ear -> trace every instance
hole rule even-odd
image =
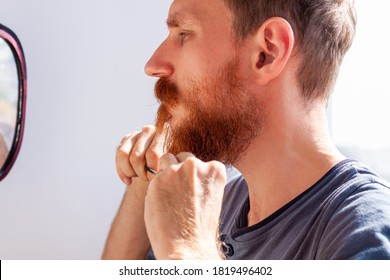
[[[294,33],[290,24],[285,19],[278,17],[273,17],[264,22],[257,32],[253,37],[254,46],[251,64],[252,62],[253,71],[256,71],[256,75],[257,83],[263,85],[274,79],[281,73],[291,56],[294,45]]]

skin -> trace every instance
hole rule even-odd
[[[245,155],[234,165],[242,174],[247,182],[251,207],[248,216],[248,227],[263,220],[317,182],[325,173],[344,158],[333,145],[328,132],[326,116],[326,101],[316,100],[309,104],[302,99],[295,73],[301,58],[299,53],[294,52],[296,44],[291,26],[282,18],[270,18],[257,31],[238,46],[234,44],[231,34],[232,15],[222,1],[174,0],[168,16],[169,35],[156,51],[146,65],[145,72],[151,77],[167,77],[183,89],[188,85],[189,76],[199,79],[215,74],[219,67],[233,55],[238,55],[240,62],[239,75],[244,78],[249,94],[253,94],[266,115],[265,124],[259,136],[254,139]],[[118,150],[116,164],[119,176],[127,186],[123,202],[113,223],[103,254],[103,259],[144,259],[151,243],[157,259],[221,259],[216,237],[224,187],[226,183],[226,169],[220,162],[203,162],[186,152],[178,155],[164,154],[159,145],[152,126],[147,126],[141,131],[127,136]],[[173,127],[186,112],[178,106],[171,113],[171,123]],[[159,172],[155,176],[144,171],[145,164]],[[206,95],[203,102],[208,100]]]

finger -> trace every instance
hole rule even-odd
[[[212,178],[212,181],[219,185],[225,186],[227,178],[227,174],[226,167],[223,163],[216,161],[211,161],[207,163],[207,168],[208,178]]]
[[[201,196],[209,192],[209,188],[215,185],[220,185],[224,186],[226,183],[226,168],[224,164],[220,162],[216,161],[204,162],[200,160],[193,155],[189,153],[182,153],[176,156],[183,160],[180,164],[182,169],[184,170],[187,175],[191,174],[200,181],[202,188],[197,190]]]
[[[146,152],[145,159],[146,161],[145,168],[148,180],[149,182],[153,179],[156,174],[159,167],[159,160],[162,155],[163,155],[164,151],[164,139],[165,139],[163,135],[156,132],[154,136],[153,140]]]
[[[129,160],[129,158],[132,148],[137,141],[140,136],[140,131],[139,133],[138,131],[131,134],[126,135],[122,140],[117,150],[116,157],[115,159],[117,172],[119,176],[122,180],[123,182],[124,177],[128,177],[130,178],[136,176],[136,174]]]
[[[149,182],[157,175],[157,171],[156,170],[151,168],[147,166],[145,166],[145,170],[147,174],[147,177]]]
[[[117,172],[119,177],[126,186],[128,186],[132,184],[132,177],[127,177],[122,171],[117,169]]]
[[[139,131],[135,131],[135,132],[130,133],[124,136],[121,141],[119,145],[118,146],[118,150],[130,137],[134,136],[139,133]]]
[[[130,162],[134,170],[139,177],[144,180],[148,180],[145,168],[146,164],[146,153],[154,138],[155,134],[155,126],[145,126],[142,131],[133,148],[130,155]]]
[[[213,201],[219,205],[221,205],[227,180],[226,167],[223,163],[216,161],[211,161],[206,164],[206,168],[204,169],[203,178],[201,182],[202,186],[202,196],[206,196],[211,197]]]
[[[180,153],[176,155],[176,159],[177,159],[179,163],[183,162],[187,159],[193,157],[195,157],[195,155],[191,153],[187,152],[183,152],[181,153]]]
[[[163,155],[164,137],[161,135],[157,135],[155,132],[153,139],[146,152],[145,156],[146,162],[146,166],[151,169],[154,170],[158,170],[160,157]]]
[[[164,171],[165,170],[171,166],[179,163],[177,159],[173,154],[167,153],[163,155],[162,155],[160,159],[159,160],[159,165],[158,172]]]

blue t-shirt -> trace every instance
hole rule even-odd
[[[257,224],[247,227],[247,215],[250,207],[246,182],[241,175],[237,175],[226,186],[221,215],[220,234],[225,254],[227,259],[380,259],[390,259],[390,188],[387,182],[363,164],[352,160],[345,160],[335,166],[314,185],[270,216]]]

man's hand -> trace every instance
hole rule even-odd
[[[217,239],[218,225],[224,189],[226,182],[226,168],[222,163],[214,161],[205,163],[188,153],[182,153],[176,156],[167,153],[160,158],[159,170],[156,176],[150,182],[145,202],[145,222],[147,231],[155,256],[159,259],[220,259],[219,249],[217,245]]]
[[[155,134],[155,128],[152,126],[146,126],[139,132],[135,132],[124,137],[118,148],[116,156],[116,167],[119,176],[127,186],[125,194],[121,205],[111,227],[109,235],[107,239],[102,257],[104,259],[145,259],[150,247],[150,243],[146,231],[144,220],[144,206],[145,198],[149,184],[150,174],[146,174],[145,165],[157,169],[159,157],[162,153],[162,148],[158,145],[160,144]]]
[[[157,171],[159,158],[163,154],[161,142],[156,135],[154,126],[145,126],[139,133],[139,131],[126,135],[122,140],[118,148],[115,161],[116,161],[116,167],[118,175],[123,182],[127,185],[131,184],[134,177],[139,177],[145,181],[149,181],[150,175],[145,170],[145,165]]]

